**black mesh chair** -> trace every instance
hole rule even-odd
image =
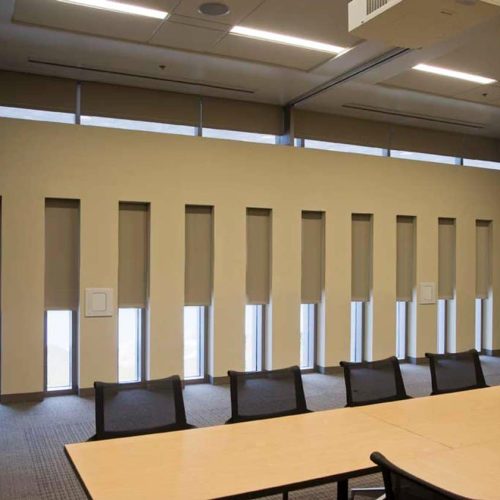
[[[230,381],[232,417],[226,423],[232,423],[292,415],[310,412],[307,408],[302,382],[301,372],[297,365],[289,368],[255,372],[246,372],[228,371]]]
[[[452,493],[435,486],[404,471],[389,461],[380,452],[373,452],[370,457],[372,461],[380,467],[383,475],[386,493],[385,496],[386,500],[466,500],[466,498]]]
[[[481,365],[479,353],[473,349],[465,352],[444,354],[436,354],[426,353],[425,355],[429,360],[432,384],[432,395],[440,394],[487,387]]]
[[[188,429],[194,427],[187,424],[183,399],[181,381],[177,375],[167,378],[136,383],[111,383],[95,382],[96,434],[89,440],[98,440]]]
[[[346,396],[347,402],[346,406],[352,407],[408,399],[401,373],[399,362],[395,356],[389,358],[370,362],[366,361],[362,362],[341,362],[340,364],[344,370],[344,377],[346,388]],[[381,496],[384,492],[384,488],[378,487],[372,488],[355,488],[351,489],[351,499],[358,495],[377,497]]]
[[[394,356],[386,359],[370,362],[366,361],[358,363],[341,361],[340,365],[344,368],[344,375],[346,390],[347,406],[351,407],[408,399],[402,377],[398,359]]]

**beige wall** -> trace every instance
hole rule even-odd
[[[299,362],[300,243],[301,210],[325,211],[326,253],[325,291],[321,335],[320,365],[329,367],[349,358],[351,213],[374,214],[373,326],[371,355],[376,358],[395,353],[395,241],[397,215],[417,216],[417,281],[437,281],[437,217],[457,218],[457,349],[473,347],[475,271],[475,219],[493,219],[494,259],[494,296],[500,296],[500,236],[496,228],[500,219],[500,172],[346,154],[167,135],[2,119],[0,123],[0,194],[2,198],[2,324],[1,393],[41,392],[43,383],[44,197],[76,198],[81,200],[81,296],[85,287],[117,287],[118,201],[151,202],[150,377],[182,372],[182,310],[184,291],[184,204],[214,205],[215,209],[213,340],[210,375],[223,376],[229,368],[242,370],[245,291],[245,207],[261,207],[273,209],[272,306],[272,368]],[[117,375],[117,318],[85,318],[80,315],[80,387],[90,387],[95,379],[115,380]],[[412,340],[410,354],[419,357],[436,346],[436,305],[418,305],[414,324],[417,336]],[[488,348],[500,349],[500,319],[493,306],[492,328]]]

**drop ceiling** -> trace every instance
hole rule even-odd
[[[145,18],[83,7],[50,0],[1,0],[0,5],[0,68],[81,79],[272,103],[282,105],[394,48],[378,42],[366,41],[353,36],[347,30],[347,0],[227,0],[231,13],[221,17],[204,16],[197,11],[202,0],[126,0],[133,4],[169,11],[167,20]],[[357,117],[496,137],[500,137],[500,84],[482,86],[418,72],[411,69],[415,64],[424,62],[493,78],[500,81],[500,17],[472,30],[428,48],[409,52],[387,63],[350,79],[300,103],[299,108]],[[230,34],[230,28],[236,24],[305,38],[352,49],[337,57],[327,53],[259,41]],[[460,123],[475,123],[478,127],[467,130]]]

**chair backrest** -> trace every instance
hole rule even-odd
[[[425,355],[429,360],[432,384],[432,394],[440,394],[465,390],[487,387],[484,377],[478,352],[474,349],[459,353],[437,354],[426,353]]]
[[[183,399],[181,381],[177,375],[167,378],[136,383],[111,383],[95,382],[96,436],[96,440],[185,429],[192,427],[187,424]]]
[[[290,415],[308,412],[302,382],[301,372],[297,365],[289,368],[255,372],[246,372],[228,371],[230,380],[232,417],[226,423],[232,423]]]
[[[342,361],[340,364],[344,370],[344,375],[346,390],[347,406],[350,407],[407,399],[408,398],[402,377],[398,359],[394,357],[384,359],[370,362],[366,361],[357,363],[353,362],[346,362]]]
[[[444,490],[412,475],[398,467],[389,461],[379,452],[373,452],[370,457],[372,461],[380,467],[384,478],[385,494],[386,500],[466,500],[466,498]]]

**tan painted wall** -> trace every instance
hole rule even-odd
[[[184,204],[214,205],[215,209],[213,340],[210,374],[223,377],[228,369],[243,369],[243,334],[245,291],[245,207],[261,207],[273,209],[272,346],[272,368],[299,362],[300,240],[300,210],[326,211],[326,276],[321,338],[320,365],[331,366],[349,357],[351,212],[374,214],[373,326],[371,355],[376,358],[395,353],[395,241],[397,215],[417,216],[417,281],[437,280],[437,217],[457,218],[457,350],[473,346],[475,267],[475,219],[494,219],[494,297],[500,296],[500,232],[496,230],[500,216],[500,172],[383,158],[196,138],[1,119],[0,124],[0,194],[2,198],[2,331],[1,388],[3,394],[41,391],[43,382],[44,197],[77,198],[81,200],[81,292],[87,287],[117,287],[118,201],[151,202],[150,377],[182,372],[182,315],[184,276]],[[117,318],[88,318],[80,317],[80,387],[90,387],[95,379],[114,380],[117,374]],[[414,320],[417,333],[409,353],[421,357],[426,350],[436,350],[436,305],[418,306]],[[493,331],[488,348],[500,349],[500,316],[493,307]]]

